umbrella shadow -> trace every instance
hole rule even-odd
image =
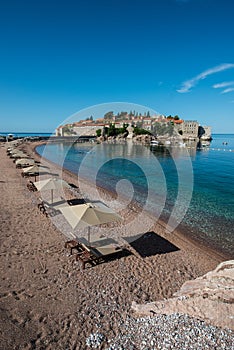
[[[123,249],[119,251],[110,255],[105,256],[104,259],[105,262],[117,260],[119,260],[125,257],[127,257],[131,255],[132,255],[132,251],[131,253],[128,249],[125,248],[121,248]]]
[[[148,257],[160,254],[164,254],[173,252],[181,250],[179,248],[164,238],[160,236],[156,233],[152,231],[146,233],[131,237],[124,237],[124,238],[129,244],[131,246],[139,253],[141,257]]]
[[[85,200],[83,199],[74,198],[74,199],[67,200],[67,203],[70,205],[75,205],[84,204],[85,202]]]
[[[79,189],[79,187],[72,183],[69,183],[69,186],[75,189]]]

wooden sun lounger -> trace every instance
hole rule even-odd
[[[28,163],[24,163],[22,164],[16,164],[16,168],[21,169],[31,166],[32,165]]]
[[[65,244],[65,248],[70,248],[70,253],[72,254],[74,249],[77,250],[76,257],[76,261],[78,261],[79,260],[82,264],[82,268],[85,269],[85,265],[88,264],[94,266],[105,261],[105,257],[106,258],[123,250],[121,247],[111,244],[107,244],[102,246],[101,243],[103,239],[100,240],[100,245],[96,244],[96,247],[90,246],[88,246],[83,243],[79,242],[75,240],[67,241]]]
[[[85,265],[89,263],[90,264],[93,266],[97,264],[98,262],[98,258],[94,255],[91,252],[89,248],[81,243],[75,240],[70,240],[72,241],[67,241],[65,244],[65,248],[69,248],[70,249],[70,253],[72,254],[74,249],[77,251],[76,254],[76,261],[78,261],[79,260],[82,264],[82,269],[85,269]]]
[[[71,241],[67,241],[65,244],[65,248],[69,248],[70,249],[70,253],[71,255],[73,254],[73,250],[75,249],[79,252],[83,251],[84,248],[82,246],[78,241],[74,240],[69,240]]]
[[[37,189],[33,182],[30,180],[27,184],[27,188],[32,192],[36,192],[37,190]]]
[[[90,265],[94,266],[102,262],[103,261],[102,257],[96,257],[91,251],[85,250],[84,251],[76,254],[76,261],[80,260],[82,264],[82,268],[84,271],[86,263],[87,264],[92,264]]]
[[[43,202],[39,202],[41,203],[37,203],[39,204],[37,205],[41,213],[43,213],[47,218],[49,216],[45,206]]]
[[[44,201],[40,198],[40,203],[39,201],[38,205],[37,205],[41,212],[47,216],[54,216],[62,213],[58,210],[60,206],[62,206],[66,203],[68,203],[64,200],[61,200],[61,198],[55,199],[55,202],[50,204]]]
[[[33,173],[30,172],[26,173],[23,172],[22,171],[21,176],[24,177],[39,176],[39,174],[38,172],[36,173],[31,172]]]

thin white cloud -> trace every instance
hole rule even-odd
[[[231,82],[224,82],[212,85],[214,86],[212,87],[216,89],[217,88],[222,88],[234,85],[234,81],[229,81]]]
[[[228,88],[224,90],[220,93],[223,94],[224,94],[234,91],[234,88]]]
[[[199,81],[204,79],[208,76],[218,72],[224,71],[228,69],[234,68],[234,64],[230,63],[227,63],[216,66],[205,71],[201,73],[193,78],[182,83],[182,84],[181,88],[176,91],[180,93],[185,93],[190,91],[192,87],[194,87]]]

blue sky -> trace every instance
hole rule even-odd
[[[7,1],[0,3],[0,126],[0,131],[16,131],[51,132],[69,116],[84,108],[98,104],[118,101],[140,104],[166,115],[178,115],[184,119],[197,120],[204,125],[211,125],[216,133],[234,133],[234,24],[233,20],[234,4],[232,0],[130,0],[44,1]]]

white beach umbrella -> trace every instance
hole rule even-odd
[[[40,167],[37,165],[35,164],[33,165],[23,169],[23,174],[30,174],[35,176],[35,182],[36,180],[36,175],[40,173],[48,171],[49,170],[45,168],[40,166]]]
[[[23,158],[16,160],[15,164],[18,165],[26,165],[26,164],[30,165],[34,165],[34,159],[26,158]]]
[[[70,206],[66,206],[59,208],[62,213],[73,229],[77,229],[78,228],[82,229],[88,227],[88,240],[90,243],[90,226],[100,225],[105,223],[118,221],[122,221],[122,218],[109,207],[103,205],[102,207],[95,205],[91,203],[87,203],[78,205]]]
[[[24,169],[23,168],[23,173],[39,173],[39,169],[38,165],[33,165],[28,167]]]
[[[58,190],[61,191],[63,187],[70,188],[69,184],[65,181],[61,179],[55,178],[51,178],[43,180],[35,182],[34,183],[34,184],[38,190],[39,191],[46,191],[51,190],[51,200],[53,204],[53,192],[54,190]]]
[[[10,153],[12,157],[16,155],[22,155],[26,156],[27,155],[23,152],[16,149],[17,150],[15,150],[11,152]]]
[[[14,158],[23,158],[24,156],[24,158],[28,156],[23,152],[21,151],[16,151],[13,153],[11,153],[11,157]]]

